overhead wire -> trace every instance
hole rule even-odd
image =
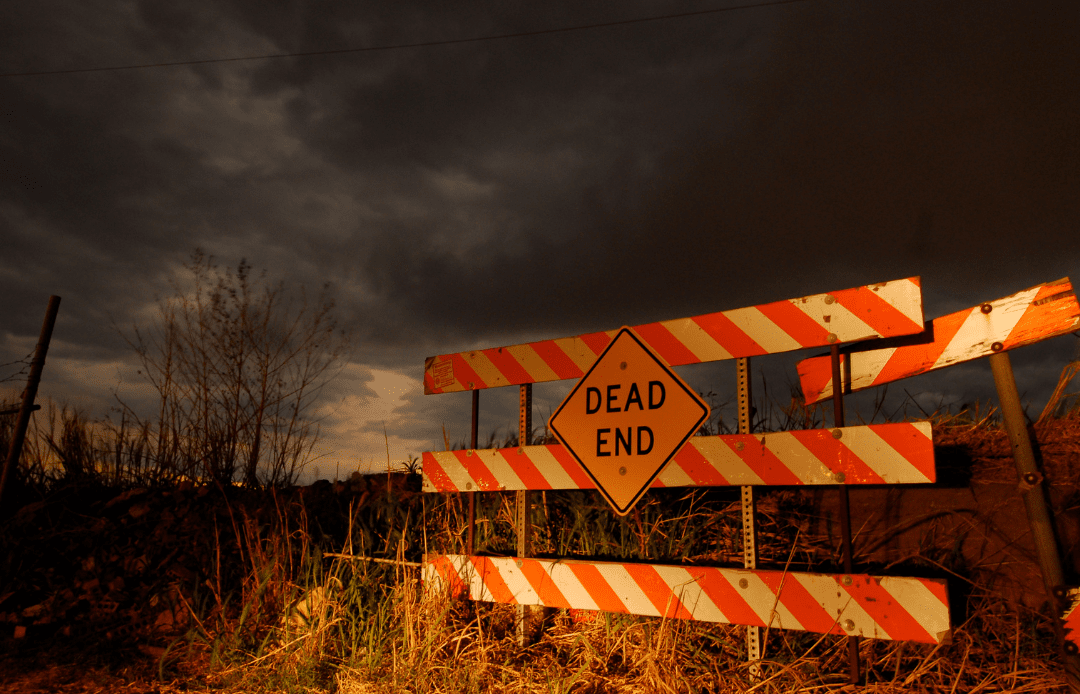
[[[0,78],[23,77],[116,71],[223,63],[347,54],[420,48],[491,41],[588,30],[736,11],[808,2],[812,0],[767,0],[762,2],[702,10],[571,26],[482,36],[364,47],[242,56],[109,66],[0,73]]]

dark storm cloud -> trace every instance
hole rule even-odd
[[[0,79],[0,289],[4,355],[34,340],[48,293],[65,296],[57,335],[65,355],[111,364],[127,358],[128,350],[112,326],[140,321],[193,248],[200,245],[228,266],[244,257],[295,287],[334,283],[345,320],[356,334],[356,363],[418,374],[425,355],[690,315],[921,274],[928,318],[1077,272],[1080,167],[1079,16],[1067,3],[822,1],[558,34],[417,49],[115,72]],[[0,47],[0,73],[387,45],[507,33],[704,9],[696,2],[504,5],[467,9],[442,3],[190,3],[9,3],[0,10],[0,25],[18,28]],[[1019,368],[1031,382],[1048,389],[1074,345],[1061,337]],[[443,409],[407,397],[409,412]]]

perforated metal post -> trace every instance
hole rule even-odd
[[[756,570],[757,564],[754,486],[741,486],[741,506],[744,568]],[[738,434],[751,434],[751,412],[752,404],[750,358],[739,358],[736,362],[737,376]],[[748,660],[751,664],[751,675],[755,678],[760,678],[761,674],[760,662],[762,653],[762,629],[757,626],[747,626],[747,642]]]
[[[530,552],[530,537],[531,533],[529,507],[529,493],[526,489],[515,492],[515,526],[517,537],[517,558],[529,557]],[[528,445],[532,428],[532,384],[524,384],[520,386],[519,407],[519,446]],[[519,605],[515,608],[517,612],[517,640],[519,646],[525,646],[532,638],[532,621],[535,616],[531,606]]]
[[[848,486],[839,485],[839,513],[840,517],[843,567],[846,574],[851,574],[853,570],[852,545],[850,522],[850,508]],[[844,426],[844,411],[843,402],[844,386],[841,374],[839,344],[833,343],[830,351],[833,385],[833,426],[837,429]],[[860,679],[859,637],[852,635],[847,638],[849,657],[849,684],[857,684]]]
[[[466,551],[469,556],[475,555],[475,492],[467,492],[468,496],[467,543]],[[478,428],[479,390],[473,390],[472,395],[472,403],[471,426],[470,447],[474,452],[477,448]]]

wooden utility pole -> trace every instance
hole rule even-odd
[[[2,473],[0,473],[0,507],[2,507],[4,490],[9,476],[18,464],[31,414],[35,408],[34,403],[60,302],[60,297],[53,295],[49,299],[46,313],[24,392],[16,426],[10,443]]]

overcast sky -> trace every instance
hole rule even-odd
[[[321,476],[386,460],[384,422],[394,460],[442,447],[442,424],[459,440],[468,432],[468,394],[422,395],[423,357],[675,318],[921,275],[927,319],[1065,276],[1080,278],[1080,13],[1071,1],[810,0],[533,36],[392,50],[127,70],[0,77],[0,364],[21,358],[33,348],[50,293],[64,298],[40,393],[105,415],[116,389],[139,398],[133,355],[116,329],[149,319],[153,302],[197,246],[230,267],[243,258],[294,288],[332,284],[354,343],[353,360],[328,391]],[[717,1],[491,3],[40,0],[0,3],[0,74],[21,73],[423,43],[616,22],[742,5]],[[1037,412],[1080,341],[1070,335],[1012,353],[1020,388]],[[926,402],[964,403],[994,395],[988,366],[982,361],[898,384]],[[516,422],[516,388],[482,392],[481,437]],[[734,374],[728,363],[680,370],[698,389],[733,398]],[[785,391],[804,352],[762,358],[772,392]],[[537,386],[537,419],[543,419],[572,384]]]

